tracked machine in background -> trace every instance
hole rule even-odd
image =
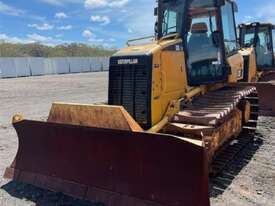
[[[261,114],[266,115],[275,115],[275,91],[274,87],[275,83],[275,67],[274,44],[274,25],[270,23],[262,23],[257,22],[253,23],[245,24],[240,24],[238,28],[239,30],[239,42],[242,49],[241,52],[243,54],[245,67],[244,70],[245,82],[250,82],[249,74],[248,70],[251,69],[256,70],[256,81],[260,83],[255,84],[259,93],[260,101]]]
[[[90,105],[54,103],[47,122],[27,120],[20,115],[14,115],[13,122],[19,138],[19,148],[15,160],[5,173],[5,177],[55,191],[61,192],[76,197],[104,203],[108,206],[181,206],[185,205],[200,206],[209,206],[208,183],[208,175],[223,168],[229,157],[233,157],[239,149],[237,143],[229,153],[227,149],[233,145],[227,143],[237,138],[245,146],[248,135],[253,135],[257,124],[258,114],[258,96],[256,87],[237,83],[244,80],[244,61],[242,53],[238,50],[234,14],[237,5],[232,1],[208,0],[158,0],[156,39],[148,44],[130,46],[117,52],[110,60],[108,105]],[[248,75],[251,81],[256,78],[256,71],[251,68]]]
[[[275,80],[275,72],[274,39],[275,37],[273,36],[275,27],[272,23],[266,23],[254,22],[256,23],[244,24],[239,24],[239,38],[240,46],[246,49],[251,48],[255,49],[257,71],[259,76],[260,81],[268,81]]]

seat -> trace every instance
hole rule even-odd
[[[188,44],[188,48],[194,50],[196,50],[200,48],[204,45],[206,45],[210,44],[210,40],[207,34],[208,30],[207,24],[205,23],[195,23],[194,25],[193,23],[191,30],[191,35]]]

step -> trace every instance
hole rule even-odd
[[[251,104],[251,112],[259,112],[259,105],[257,104]]]
[[[244,125],[244,126],[249,127],[256,128],[257,126],[258,121],[256,120],[250,120],[245,124]]]

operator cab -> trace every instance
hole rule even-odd
[[[255,23],[247,24],[243,24],[239,25],[239,33],[240,39],[239,39],[241,47],[244,48],[252,47],[255,48],[256,55],[257,67],[260,70],[269,70],[275,66],[274,63],[274,45],[273,34],[275,29],[274,25],[270,24],[262,24],[257,22]]]
[[[183,40],[183,46],[187,61],[187,68],[188,84],[191,86],[223,82],[227,80],[230,71],[226,61],[227,58],[237,52],[238,48],[236,32],[234,12],[236,11],[236,5],[233,1],[227,0],[222,1],[214,0],[160,0],[158,11],[159,15],[158,20],[158,39],[169,38],[176,34]]]

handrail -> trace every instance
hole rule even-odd
[[[179,37],[180,36],[179,33],[173,33],[162,37],[160,40],[160,41],[165,40],[170,38],[174,38],[174,39]]]
[[[128,40],[126,43],[129,47],[130,46],[130,42],[133,42],[147,39],[156,37],[154,36],[148,36],[144,37],[138,38]]]

